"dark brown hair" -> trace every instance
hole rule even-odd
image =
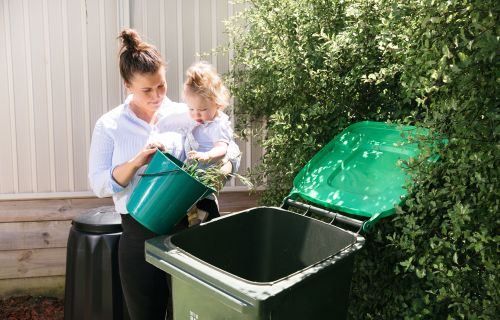
[[[132,29],[124,29],[120,34],[118,38],[121,42],[121,45],[119,53],[119,66],[121,75],[125,82],[130,83],[135,73],[144,74],[151,74],[157,72],[159,68],[165,65],[165,64],[158,50],[152,45],[142,40],[137,32]]]

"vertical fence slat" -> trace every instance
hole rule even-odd
[[[3,10],[5,37],[5,49],[7,69],[7,76],[8,90],[9,104],[10,126],[10,149],[12,173],[11,177],[13,189],[13,193],[19,193],[18,170],[17,147],[16,120],[14,90],[13,64],[11,40],[9,1],[3,1]]]
[[[99,16],[100,28],[99,32],[100,36],[100,42],[101,64],[102,91],[102,107],[101,109],[103,114],[107,112],[108,98],[108,91],[107,70],[106,47],[107,37],[106,39],[105,16],[105,1],[99,1]],[[91,136],[91,130],[88,135]]]
[[[183,57],[182,74],[182,78],[181,82],[183,82],[186,69],[195,61],[196,49],[195,37],[197,21],[195,21],[195,5],[194,0],[183,0],[182,21],[183,19],[182,28],[182,37]]]
[[[0,145],[2,148],[3,152],[0,152],[0,178],[0,193],[12,192],[12,159],[10,149],[11,151],[11,140],[9,90],[9,81],[7,69],[6,40],[6,31],[4,23],[4,6],[3,2],[0,2],[0,101],[4,102],[0,104],[0,114],[4,115],[0,119]]]
[[[74,171],[73,142],[72,125],[72,116],[71,91],[70,64],[70,57],[69,38],[69,34],[68,11],[67,2],[63,0],[62,3],[63,35],[64,47],[64,57],[65,79],[66,107],[66,123],[67,145],[68,169],[68,182],[66,189],[69,191],[74,191]]]
[[[211,6],[211,20],[212,24],[211,29],[212,34],[211,37],[212,42],[211,43],[211,47],[214,48],[217,46],[217,11],[216,0],[210,0]],[[213,64],[216,69],[217,67],[217,56],[214,54],[212,54],[212,64]]]
[[[201,59],[199,57],[201,53],[200,50],[200,7],[199,0],[195,0],[194,3],[194,40],[196,57],[195,60],[198,61]]]
[[[25,16],[28,20],[27,31],[25,34],[25,38],[29,43],[27,66],[30,71],[28,72],[32,98],[29,104],[30,111],[31,133],[30,131],[32,149],[31,153],[32,171],[36,171],[29,177],[31,178],[34,192],[49,192],[51,189],[50,183],[52,174],[50,164],[50,153],[49,120],[47,115],[49,114],[47,84],[47,72],[49,56],[46,55],[45,31],[45,27],[43,11],[43,1],[27,1],[25,8]]]
[[[179,100],[182,96],[182,85],[181,85],[183,77],[184,72],[183,67],[184,63],[183,56],[183,37],[182,26],[183,22],[182,11],[182,0],[177,0],[177,43],[178,49],[177,47],[178,53],[177,61],[178,75],[178,84],[179,86],[178,97]]]
[[[130,0],[118,0],[117,4],[118,16],[117,22],[118,24],[117,30],[121,31],[122,29],[130,27],[131,14],[130,5]],[[125,88],[121,83],[122,79],[118,71],[115,77],[118,81],[119,85],[118,86],[118,92],[117,92],[120,102],[125,95]],[[119,36],[117,32],[115,36]]]
[[[90,105],[89,100],[90,96],[89,83],[88,47],[87,30],[87,1],[82,1],[81,10],[82,8],[81,17],[82,29],[81,27],[82,35],[83,48],[82,52],[83,72],[84,110],[84,134],[85,150],[90,150]],[[82,178],[81,170],[77,170],[78,174],[80,175],[78,181],[81,183],[83,179],[82,185],[79,185],[78,191],[82,191],[81,189],[84,183],[86,190],[87,182],[86,184],[87,179],[85,174]],[[84,152],[84,156],[83,159],[85,159],[84,165],[81,165],[80,168],[85,169],[88,162],[88,152]],[[77,189],[76,184],[72,188]],[[82,171],[86,173],[86,170]]]
[[[29,4],[27,0],[23,0],[22,4],[24,17],[24,36],[26,57],[26,76],[27,80],[26,87],[26,91],[28,98],[28,110],[29,132],[29,143],[31,151],[29,155],[30,160],[31,174],[30,176],[32,192],[37,192],[37,181],[36,158],[36,152],[35,139],[33,97],[33,77],[32,66],[31,49],[29,15],[29,10],[28,8]]]
[[[200,51],[203,55],[203,60],[212,62],[212,55],[210,52],[213,47],[212,44],[212,8],[211,1],[201,0],[203,1],[198,1],[199,13],[199,33]]]
[[[31,166],[31,146],[29,96],[30,85],[28,81],[26,59],[27,54],[25,38],[26,29],[24,5],[22,1],[8,1],[9,5],[9,13],[11,17],[9,25],[11,39],[10,43],[12,63],[13,104],[15,111],[15,123],[16,141],[15,139],[18,171],[16,178],[19,184],[19,192],[33,192]]]
[[[160,11],[159,9],[160,15],[160,47],[161,53],[165,61],[167,60],[167,57],[165,56],[166,52],[166,37],[165,33],[166,33],[165,27],[166,29],[165,18],[165,1],[160,1]]]
[[[50,56],[51,51],[49,29],[49,24],[47,0],[43,0],[43,23],[44,37],[43,41],[45,45],[44,48],[45,50],[46,68],[45,67],[46,72],[45,76],[47,95],[47,110],[48,134],[49,156],[50,178],[50,191],[53,192],[56,190],[55,174],[54,135],[54,131],[53,114],[54,114],[52,94],[52,77],[51,68],[52,68]]]

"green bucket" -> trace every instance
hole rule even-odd
[[[141,177],[127,204],[127,210],[134,218],[144,226],[157,234],[168,234],[177,223],[186,215],[188,210],[197,202],[210,194],[215,192],[215,190],[206,186],[194,178],[181,168],[183,163],[170,154],[156,151],[144,173],[140,175]]]

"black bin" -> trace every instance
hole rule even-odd
[[[64,316],[65,320],[98,320],[129,319],[124,303],[119,274],[118,263],[118,245],[122,230],[120,214],[114,211],[114,207],[102,207],[94,209],[73,219],[68,239],[66,264],[65,297]]]

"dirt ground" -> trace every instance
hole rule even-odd
[[[64,304],[62,300],[56,298],[44,297],[21,296],[19,297],[12,297],[0,299],[0,320],[62,320],[64,316]]]

